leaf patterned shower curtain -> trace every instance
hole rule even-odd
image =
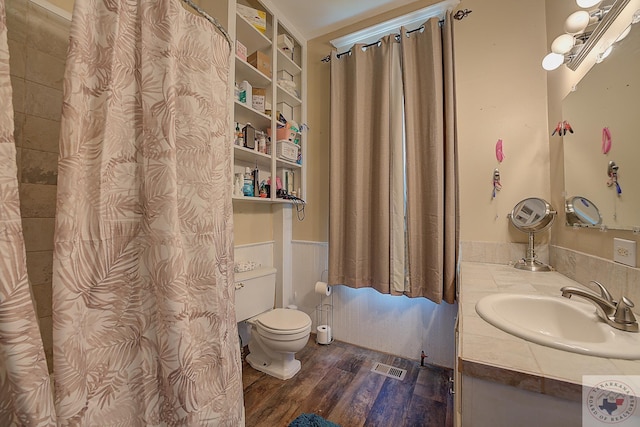
[[[230,51],[225,39],[205,19],[185,11],[177,0],[76,0],[65,77],[59,167],[53,286],[54,365],[57,413],[59,425],[120,425],[124,426],[197,425],[242,426],[243,406],[240,353],[234,309],[231,185],[231,147],[229,143],[228,74]]]
[[[0,110],[0,426],[54,426],[53,403],[46,360],[27,278],[26,257],[22,229],[18,189],[16,155],[14,136],[14,121],[12,103],[12,92],[9,70],[9,54],[7,42],[7,32],[4,0],[0,0],[0,101],[2,106]]]

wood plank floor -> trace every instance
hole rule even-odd
[[[336,341],[329,346],[317,345],[312,334],[307,346],[295,355],[302,363],[301,371],[292,379],[285,381],[274,378],[255,370],[243,361],[243,382],[247,427],[275,427],[286,426],[301,413],[315,413],[343,427],[445,427],[453,425],[453,400],[449,392],[449,379],[453,374],[451,370],[432,366],[421,367],[418,362],[381,353]],[[404,380],[389,378],[370,371],[376,361],[407,370]]]

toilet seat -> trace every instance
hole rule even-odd
[[[255,320],[255,324],[261,331],[271,335],[295,335],[306,332],[310,329],[312,321],[310,317],[305,313],[301,311],[287,309],[277,308],[258,316]]]

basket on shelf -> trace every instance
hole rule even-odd
[[[299,147],[294,143],[287,140],[278,140],[276,143],[276,156],[281,159],[286,160],[293,162],[297,161],[298,157],[298,151]]]

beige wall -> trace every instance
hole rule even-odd
[[[234,245],[241,245],[251,243],[270,241],[274,239],[273,234],[273,222],[274,220],[273,209],[280,209],[280,207],[261,203],[260,204],[241,201],[234,201],[233,207],[234,211]]]
[[[72,14],[74,4],[74,0],[45,0],[47,1],[55,6],[67,11]]]
[[[533,196],[550,199],[546,85],[546,74],[539,65],[546,48],[545,11],[543,2],[533,2],[497,0],[465,0],[458,6],[474,11],[468,18],[455,22],[456,67],[458,110],[461,218],[461,236],[463,240],[493,241],[498,242],[525,241],[527,237],[509,226],[506,215],[520,199]],[[435,3],[431,1],[419,1],[380,16],[365,20],[355,25],[312,40],[308,43],[309,97],[309,147],[313,154],[309,156],[307,193],[310,200],[308,211],[314,214],[311,220],[294,226],[294,238],[327,241],[327,217],[328,189],[329,65],[319,62],[331,49],[329,40]],[[504,187],[495,201],[491,199],[493,169],[497,167],[494,148],[498,137],[504,140],[506,158],[500,167]]]
[[[50,370],[52,366],[52,314],[51,291],[54,223],[56,200],[58,143],[62,100],[62,85],[69,30],[69,23],[31,3],[20,0],[7,0],[8,43],[11,57],[10,70],[13,92],[13,100],[20,200],[29,279],[35,300],[45,352]]]

